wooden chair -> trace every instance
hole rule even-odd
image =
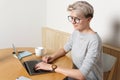
[[[113,80],[113,76],[114,72],[117,59],[117,58],[113,56],[106,53],[103,53],[103,62],[104,70],[103,68],[104,73],[103,77],[105,78],[102,80]]]

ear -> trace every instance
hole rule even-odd
[[[86,19],[90,22],[92,18],[90,17],[89,17]]]

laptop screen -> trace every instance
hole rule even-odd
[[[18,57],[18,52],[14,44],[12,44],[13,51],[14,57],[18,58],[17,55]]]
[[[32,53],[28,51],[18,51],[16,47],[15,48],[14,44],[12,44],[14,52],[13,51],[14,56],[18,58],[19,59],[21,59],[28,56],[32,55]]]

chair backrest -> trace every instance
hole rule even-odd
[[[117,58],[113,56],[106,53],[103,53],[103,65],[104,69],[103,67],[104,75],[104,80],[112,80],[115,67],[117,59]]]
[[[48,49],[50,49],[54,51],[59,50],[57,49],[62,48],[69,38],[70,34],[71,33],[68,33],[61,31],[46,27],[42,27],[42,46]],[[69,57],[70,57],[70,52],[66,55]]]
[[[42,27],[42,46],[47,47],[45,48],[56,50],[64,46],[64,45],[68,39],[70,35],[69,33],[64,32],[50,28],[46,27]]]

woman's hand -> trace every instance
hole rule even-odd
[[[38,69],[47,70],[52,70],[51,66],[52,65],[44,62],[39,62],[39,63],[35,65],[35,70],[40,70]]]
[[[46,63],[50,63],[54,61],[54,58],[52,56],[46,55],[48,56],[44,56],[42,59],[42,61]]]

